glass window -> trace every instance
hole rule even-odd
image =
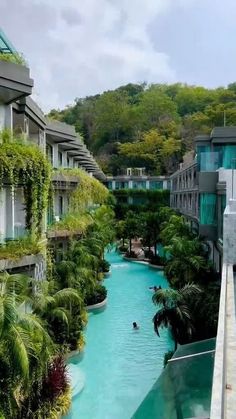
[[[161,181],[150,181],[150,189],[152,190],[159,189],[163,189],[163,182]]]
[[[205,152],[200,154],[200,171],[207,171],[212,172],[210,171],[215,171],[220,167],[219,154],[220,153],[212,151],[210,152]]]
[[[58,162],[59,166],[62,166],[63,159],[63,155],[62,152],[59,151],[58,154]]]
[[[216,194],[208,193],[204,193],[200,194],[200,223],[204,225],[216,225],[216,213],[217,215],[216,207]]]
[[[53,149],[51,145],[50,144],[46,144],[46,154],[49,161],[53,166]]]
[[[116,189],[128,189],[128,182],[116,181]]]
[[[146,181],[133,181],[133,189],[146,189]]]
[[[59,216],[61,217],[63,214],[63,197],[61,196],[59,196]]]
[[[236,145],[227,145],[223,146],[223,167],[226,169],[236,168]]]
[[[198,166],[200,169],[200,158],[201,154],[206,152],[210,152],[210,145],[206,146],[197,146],[196,153],[197,151],[197,157],[196,155],[197,159]]]

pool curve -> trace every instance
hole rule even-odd
[[[167,330],[161,330],[159,339],[155,334],[153,330],[152,318],[156,309],[152,302],[152,291],[148,288],[154,285],[169,286],[162,272],[139,263],[124,261],[120,255],[113,251],[106,254],[106,258],[111,264],[111,275],[105,279],[104,283],[108,291],[108,301],[105,310],[90,313],[86,334],[86,345],[83,358],[75,357],[70,360],[69,365],[72,377],[72,386],[74,390],[74,394],[71,411],[65,418],[70,419],[130,419],[153,385],[162,371],[164,354],[174,346]],[[141,328],[137,331],[132,329],[132,321],[137,322]]]

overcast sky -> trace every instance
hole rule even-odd
[[[129,82],[184,82],[212,87],[225,85],[236,80],[236,0],[24,0],[0,0],[0,25],[17,49],[24,54],[30,66],[31,74],[35,81],[34,96],[42,108],[47,111],[53,108],[61,108],[73,102],[75,97],[82,97],[118,87]]]

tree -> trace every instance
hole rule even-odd
[[[190,281],[196,281],[201,279],[199,278],[201,271],[209,269],[206,257],[205,257],[201,242],[197,238],[189,240],[184,237],[173,237],[171,240],[170,245],[165,247],[165,251],[170,255],[165,267],[164,271],[167,277],[167,278],[171,280],[171,284],[179,288],[184,285]]]
[[[161,232],[160,236],[163,244],[168,245],[173,238],[176,237],[183,237],[187,239],[191,239],[197,236],[193,233],[192,232],[189,225],[186,221],[184,217],[179,215],[173,214],[170,218],[169,220],[163,222],[161,228]]]
[[[125,221],[125,225],[124,230],[125,228],[125,234],[129,241],[129,251],[130,255],[132,251],[132,239],[133,239],[139,235],[140,229],[140,225],[139,220],[137,216],[134,212],[130,211],[129,211],[126,216]]]
[[[188,300],[190,297],[199,295],[201,289],[196,284],[188,283],[178,291],[171,289],[159,289],[153,296],[153,301],[155,305],[161,305],[161,307],[153,317],[154,329],[159,337],[159,328],[161,327],[170,328],[175,345],[175,351],[177,348],[178,343],[182,344],[187,342],[192,335],[194,327],[190,309],[188,305]]]
[[[120,154],[131,159],[136,159],[143,162],[144,166],[156,171],[159,174],[168,169],[168,159],[172,158],[181,149],[180,142],[174,138],[167,138],[156,130],[153,129],[143,134],[141,141],[132,142],[128,142],[124,144],[121,144],[119,150]]]
[[[0,376],[1,387],[0,406],[4,406],[3,411],[12,412],[12,417],[16,417],[13,412],[18,408],[24,399],[30,392],[30,387],[33,381],[40,380],[43,374],[46,374],[47,366],[50,356],[53,350],[51,339],[45,330],[42,323],[38,317],[32,314],[25,314],[20,306],[24,302],[26,285],[26,278],[22,275],[11,275],[4,273],[0,275],[0,362],[1,378]]]
[[[143,234],[142,236],[144,240],[144,243],[147,243],[150,251],[151,246],[154,246],[154,255],[156,258],[157,254],[157,244],[159,240],[160,226],[160,222],[159,213],[157,212],[153,212],[149,212],[143,213]]]

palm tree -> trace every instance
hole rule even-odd
[[[49,324],[55,320],[59,320],[68,327],[71,315],[72,308],[73,303],[81,307],[83,303],[81,298],[79,294],[75,289],[71,288],[65,288],[53,293],[53,285],[46,281],[43,281],[38,292],[34,294],[32,301],[32,306],[34,313],[35,313],[47,321]]]
[[[165,247],[165,251],[169,253],[170,257],[165,267],[165,273],[168,279],[172,279],[172,284],[178,285],[179,288],[188,282],[196,280],[201,270],[208,269],[208,264],[203,251],[202,244],[197,238],[188,240],[184,237],[173,237],[170,242],[170,245]]]
[[[32,379],[33,371],[40,371],[39,375],[43,375],[46,372],[48,360],[53,348],[51,340],[39,318],[32,314],[23,313],[20,307],[25,298],[26,282],[26,277],[22,275],[9,275],[7,272],[0,275],[0,361],[1,369],[5,365],[4,372],[1,376],[1,387],[3,386],[7,393],[6,404],[6,408],[12,410],[14,406],[20,403],[22,397],[28,393]]]
[[[190,227],[187,223],[184,217],[177,215],[172,215],[169,220],[170,221],[165,221],[162,225],[162,230],[160,236],[161,240],[164,245],[168,245],[172,239],[172,238],[177,237],[184,237],[187,239],[191,239],[197,236],[195,235],[197,234],[192,233]]]
[[[159,337],[159,328],[161,327],[170,328],[175,345],[175,351],[177,348],[177,344],[181,343],[191,337],[194,327],[192,322],[192,318],[188,301],[188,299],[199,294],[202,290],[196,284],[188,283],[178,291],[173,289],[159,289],[153,296],[153,301],[155,305],[160,305],[161,307],[153,317],[154,329]]]

